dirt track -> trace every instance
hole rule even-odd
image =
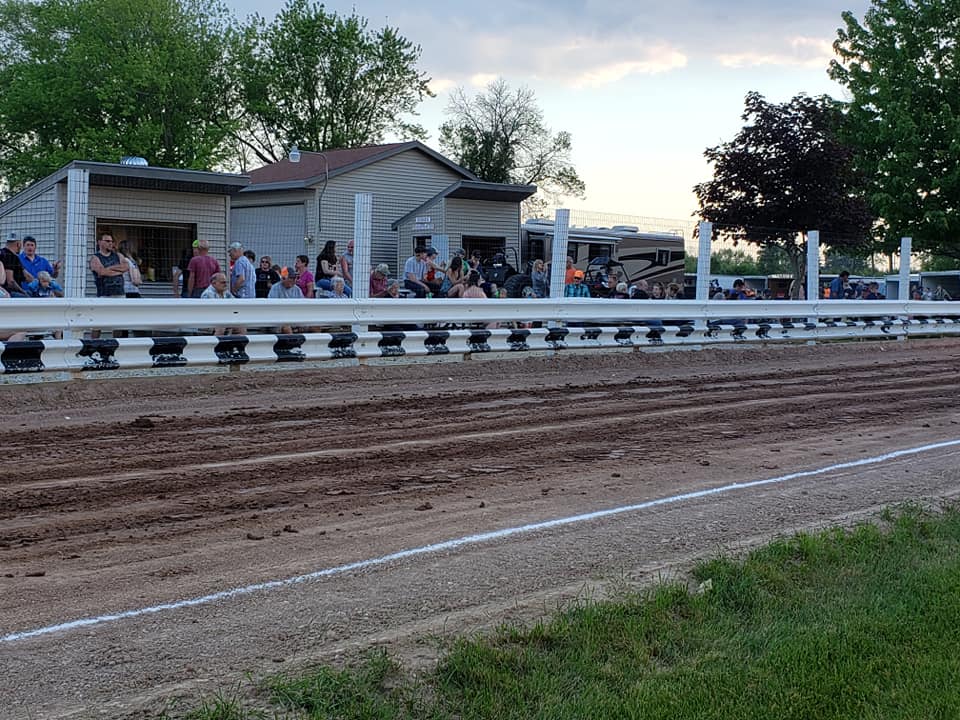
[[[70,621],[154,606],[360,561],[459,537],[831,465],[960,437],[958,341],[757,348],[355,368],[0,387],[3,468],[0,483],[0,637]],[[149,717],[169,696],[234,685],[245,677],[345,657],[372,643],[385,643],[410,660],[433,654],[436,643],[423,641],[534,614],[608,582],[657,576],[719,547],[741,547],[785,531],[858,517],[892,501],[949,497],[960,491],[959,448],[945,448],[876,464],[684,501],[379,564],[310,581],[30,638],[0,641],[0,718]]]

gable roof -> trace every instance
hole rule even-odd
[[[440,198],[463,199],[499,202],[519,203],[536,193],[537,189],[536,185],[524,185],[493,183],[475,180],[459,180],[391,224],[391,229],[395,230]]]
[[[244,191],[296,189],[302,189],[319,183],[326,179],[340,175],[410,150],[421,152],[466,179],[477,180],[474,174],[418,141],[369,146],[352,149],[336,149],[319,152],[301,151],[300,161],[295,163],[286,158],[253,170],[249,174],[252,184]]]

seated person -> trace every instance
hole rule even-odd
[[[369,282],[369,298],[380,298],[387,297],[388,285],[389,266],[385,263],[380,263],[371,272]]]
[[[271,286],[267,296],[268,299],[304,299],[304,294],[297,282],[299,275],[296,267],[284,267],[278,272],[281,281]],[[293,331],[293,327],[289,325],[284,325],[277,329],[280,334],[291,334]]]
[[[57,282],[53,280],[49,272],[45,271],[39,271],[36,278],[31,282],[27,283],[23,288],[27,296],[40,298],[51,297],[64,297],[64,293],[63,289]]]
[[[349,299],[349,296],[346,292],[346,284],[344,278],[341,276],[334,276],[330,281],[331,289],[328,291],[317,290],[317,298],[338,299]]]
[[[304,299],[305,295],[298,283],[299,273],[296,267],[284,267],[279,272],[280,282],[271,286],[267,296],[268,299]]]

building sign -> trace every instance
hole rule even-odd
[[[414,226],[413,228],[414,232],[427,231],[432,231],[434,227],[431,216],[416,216],[414,219]]]

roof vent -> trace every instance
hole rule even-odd
[[[145,158],[137,156],[122,156],[119,164],[125,165],[145,167],[149,165]]]

